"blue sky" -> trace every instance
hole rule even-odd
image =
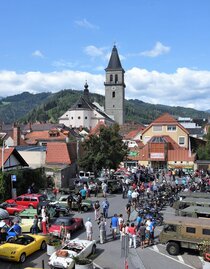
[[[2,0],[0,4],[0,96],[12,95],[25,91],[35,92],[50,91],[55,92],[65,88],[70,88],[78,90],[82,90],[86,79],[88,83],[90,91],[99,93],[104,95],[104,69],[106,68],[112,47],[116,44],[125,71],[126,89],[126,99],[136,98],[146,102],[179,106],[193,107],[201,110],[210,109],[210,19],[209,15],[210,7],[210,0],[137,0],[127,1],[114,0],[100,1],[92,0],[88,1],[54,0]]]

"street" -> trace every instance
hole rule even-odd
[[[170,256],[167,252],[164,245],[156,244],[142,250],[138,246],[136,250],[132,248],[129,250],[128,263],[129,269],[160,269],[164,268],[177,269],[185,269],[190,268],[195,269],[210,268],[210,264],[205,263],[205,267],[202,261],[199,257],[197,253],[188,252],[184,252],[183,255],[175,256]],[[96,264],[96,268],[111,269],[124,269],[124,257],[121,258],[121,242],[119,239],[114,241],[112,239],[109,226],[110,224],[110,218],[107,221],[107,229],[108,239],[105,244],[100,244],[97,242],[97,251],[94,257],[94,263]],[[44,260],[44,268],[49,268],[48,263],[48,257],[46,253],[40,251],[30,256],[29,256],[24,264],[11,263],[4,261],[0,261],[0,268],[5,269],[21,269],[27,267],[34,267],[42,268],[42,264]],[[115,213],[120,214],[121,212],[126,219],[125,210],[125,206],[127,202],[127,199],[122,199],[122,194],[112,194],[107,196],[110,204],[109,213],[109,217]],[[94,220],[94,211],[78,214],[76,211],[74,216],[83,217],[85,224],[85,222],[89,216],[93,224],[94,230],[93,239],[99,241],[99,231],[97,223]],[[86,240],[86,234],[84,229],[83,231],[79,231],[72,235],[72,239],[78,237]],[[172,208],[168,207],[164,211],[164,215],[172,214],[174,213]],[[98,198],[93,197],[91,198],[94,202],[97,198],[100,202],[104,201],[102,197]],[[158,226],[155,233],[156,237],[162,228]],[[132,213],[130,218],[134,218],[136,214]]]

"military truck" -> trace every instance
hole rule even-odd
[[[188,207],[187,207],[183,209],[179,210],[179,216],[191,217],[196,218],[209,218],[210,220],[210,207],[196,206],[190,206]]]
[[[173,206],[173,209],[174,207],[176,211],[175,212],[176,215],[179,215],[179,211],[186,208],[190,206],[197,206],[206,207],[210,207],[210,199],[204,198],[187,197],[181,200],[176,201]]]
[[[182,248],[188,249],[199,250],[202,245],[207,241],[210,241],[210,220],[204,219],[193,218],[177,216],[175,216],[164,220],[164,226],[159,236],[159,243],[166,244],[166,248],[167,252],[171,255],[178,255]]]
[[[209,199],[208,198],[210,199],[210,193],[202,192],[193,192],[189,191],[185,192],[183,191],[179,193],[179,197],[181,197],[183,199],[187,197],[201,198],[205,198]]]

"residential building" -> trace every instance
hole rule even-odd
[[[133,160],[138,160],[139,164],[152,167],[153,169],[186,168],[193,168],[195,158],[195,154],[192,153],[191,148],[189,133],[177,120],[167,113],[166,113],[154,120],[148,127],[143,130],[142,135],[142,141],[144,146],[138,150],[138,155],[131,157],[129,155],[129,159]]]

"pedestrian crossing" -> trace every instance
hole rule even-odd
[[[166,250],[166,246],[161,244],[157,244],[159,245],[154,245],[147,248],[167,258],[175,261],[188,267],[188,268],[195,269],[204,269],[205,262],[203,261],[202,257],[200,257],[194,253],[191,254],[187,252],[185,252],[181,255],[175,256],[171,256]],[[209,267],[210,269],[210,266]]]

